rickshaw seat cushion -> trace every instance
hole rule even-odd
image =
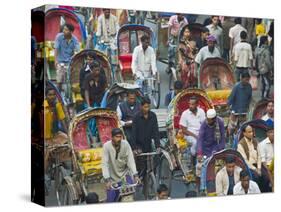
[[[79,162],[83,169],[86,175],[94,172],[95,173],[101,173],[101,162],[102,152],[102,148],[94,148],[96,149],[92,149],[80,150],[78,153]],[[86,154],[90,154],[90,161],[84,162],[82,161],[83,157],[85,157]]]
[[[207,94],[212,101],[214,105],[221,105],[226,104],[228,98],[231,92],[231,90],[215,90],[211,91],[207,91]]]
[[[125,55],[120,55],[119,58],[119,62],[121,63],[123,70],[131,70],[132,58],[132,54],[127,54]]]

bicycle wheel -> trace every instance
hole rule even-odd
[[[153,104],[154,108],[158,109],[160,105],[160,98],[161,94],[160,87],[160,82],[159,82],[156,80],[154,80],[153,85],[151,97],[150,96],[151,100],[152,104]]]
[[[70,177],[68,177],[69,179],[64,181],[62,188],[61,194],[61,198],[60,205],[61,206],[73,205],[78,204],[79,200],[77,197],[76,191],[74,186]]]
[[[66,170],[61,166],[57,166],[55,169],[55,190],[56,194],[57,202],[59,206],[61,205],[62,195],[63,197],[64,178],[66,175]]]
[[[156,195],[157,188],[155,175],[154,174],[153,172],[150,173],[145,176],[144,184],[145,182],[144,191],[144,195],[146,200],[153,199]]]
[[[162,156],[160,160],[160,163],[158,169],[158,184],[165,184],[168,188],[169,193],[171,192],[172,182],[173,172],[170,168],[170,166],[169,162],[165,156]]]

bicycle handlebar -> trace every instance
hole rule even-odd
[[[136,184],[129,184],[125,185],[125,188],[130,188],[135,187],[140,184],[138,183],[134,183]],[[119,190],[124,186],[122,185],[118,186],[118,187],[111,185],[111,189],[114,190]]]
[[[144,156],[157,155],[161,153],[156,152],[149,152],[147,153],[142,153],[135,155],[138,156]]]

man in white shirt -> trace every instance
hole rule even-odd
[[[131,66],[134,78],[136,79],[136,83],[143,89],[143,81],[144,79],[152,77],[156,79],[157,71],[156,60],[156,56],[154,50],[151,46],[149,46],[150,42],[150,38],[146,35],[141,36],[141,45],[138,46],[134,48],[132,59],[132,64]]]
[[[259,143],[258,148],[260,154],[259,155],[261,159],[262,164],[266,167],[268,167],[271,163],[273,159],[274,155],[274,129],[272,128],[268,128],[267,131],[267,138],[263,140],[263,141]]]
[[[264,120],[268,126],[273,127],[274,127],[274,102],[273,100],[269,100],[267,104],[266,110],[266,114],[262,117],[262,120]]]
[[[182,113],[179,124],[185,135],[186,140],[191,144],[191,155],[196,156],[197,145],[197,141],[201,124],[203,123],[206,118],[206,116],[204,110],[198,107],[198,99],[195,97],[191,97],[189,101],[189,109],[186,110]]]
[[[216,178],[216,192],[217,196],[232,195],[233,193],[233,189],[235,185],[239,180],[239,175],[242,169],[235,164],[235,158],[232,156],[227,156],[225,160],[225,167],[224,167],[217,173]]]
[[[240,81],[240,75],[243,73],[249,73],[249,68],[252,66],[253,56],[251,44],[247,43],[247,32],[245,31],[241,31],[240,35],[241,41],[234,46],[233,53],[234,57],[234,61],[236,65],[236,71],[235,69],[237,83],[238,82]]]
[[[234,23],[235,21],[235,26],[231,28],[230,28],[229,32],[230,42],[230,46],[231,54],[233,49],[233,48],[236,44],[240,42],[240,35],[241,31],[246,31],[247,33],[247,30],[240,24],[242,23],[242,19],[239,17],[237,18],[235,18]]]
[[[218,27],[219,20],[219,16],[213,16],[211,17],[212,23],[209,25],[205,27],[209,29],[210,36],[211,35],[212,35],[216,38],[218,49],[219,47],[220,52],[222,52],[223,48],[223,31],[221,27],[219,25]]]
[[[266,177],[262,178],[264,182],[262,190],[263,189],[266,191],[264,192],[269,192],[273,191],[274,183],[273,177],[269,168],[273,161],[274,155],[274,129],[270,127],[267,130],[267,138],[263,140],[263,141],[259,143],[258,148],[260,158],[261,162],[262,163],[265,170],[263,171],[267,173],[268,178]]]
[[[195,70],[197,70],[200,65],[208,58],[222,57],[217,47],[215,47],[216,43],[216,39],[215,36],[211,35],[210,34],[207,38],[207,46],[203,47],[202,47],[198,53],[195,58]]]
[[[233,193],[234,195],[249,194],[256,194],[261,193],[261,192],[258,186],[254,181],[250,180],[249,173],[245,170],[244,170],[240,172],[240,181],[234,186]]]

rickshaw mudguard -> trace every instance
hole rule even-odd
[[[215,153],[204,162],[202,168],[201,175],[200,190],[202,191],[206,191],[207,195],[210,196],[216,196],[216,192],[215,183],[216,175],[220,169],[224,167],[224,161],[226,157],[230,155],[234,157],[236,165],[245,170],[249,173],[251,179],[252,177],[250,170],[241,154],[237,151],[232,149],[225,149],[216,153]]]
[[[243,132],[242,131],[245,126],[249,125],[253,127],[255,129],[253,130],[260,129],[261,131],[262,137],[258,139],[255,139],[259,142],[266,138],[266,130],[268,126],[267,125],[265,121],[260,119],[258,119],[254,120],[248,121],[242,124],[234,138],[233,147],[233,149],[237,149],[239,141],[241,140],[243,136]]]

